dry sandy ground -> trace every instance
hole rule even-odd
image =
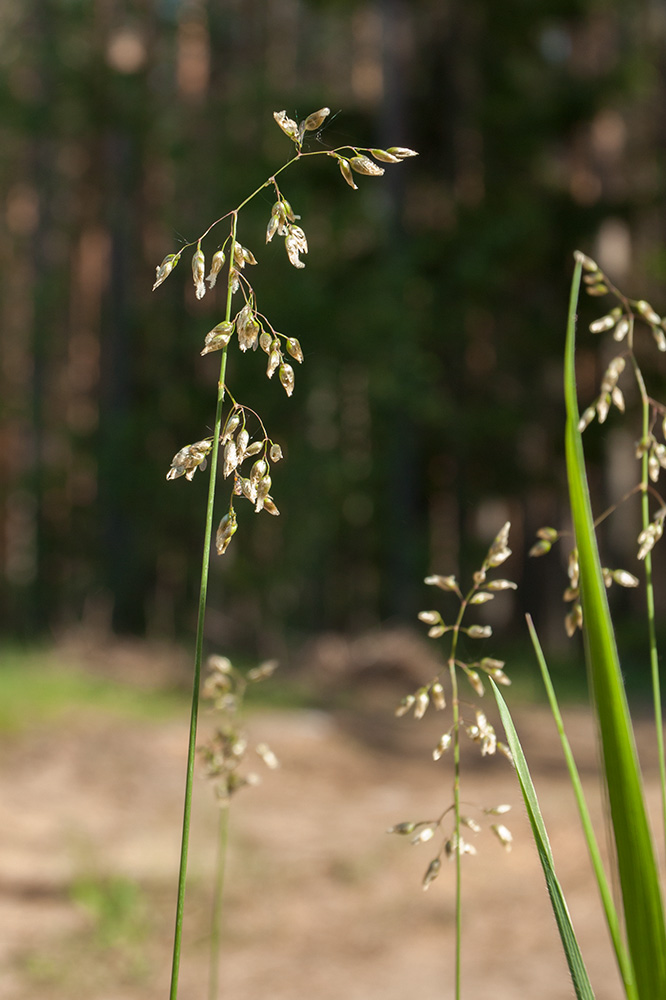
[[[394,720],[382,713],[339,716],[305,711],[256,715],[251,721],[252,734],[273,746],[283,766],[235,800],[232,814],[220,997],[249,1000],[406,1000],[446,1000],[453,996],[454,867],[448,864],[427,893],[419,883],[434,850],[385,833],[393,822],[435,816],[449,802],[450,762],[434,763],[429,754],[439,735],[439,719]],[[167,997],[187,722],[140,723],[102,714],[76,715],[37,731],[6,738],[0,750],[0,993],[4,1000],[150,1000]],[[560,1000],[573,995],[513,773],[507,760],[481,759],[476,748],[464,758],[463,797],[470,804],[514,803],[507,821],[516,837],[513,852],[506,854],[488,831],[475,838],[478,856],[464,858],[464,997],[469,998]],[[560,871],[598,1000],[616,1000],[621,994],[553,728],[544,709],[520,711],[518,718],[522,738],[533,756],[533,770]],[[185,1000],[207,997],[207,937],[217,812],[209,786],[200,778],[197,785],[180,995]],[[586,783],[594,787],[594,739],[585,712],[569,713],[570,735],[581,756]],[[651,803],[656,807],[655,774],[648,766]]]

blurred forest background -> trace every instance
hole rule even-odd
[[[405,145],[421,152],[377,179],[360,177],[353,193],[328,157],[314,158],[285,173],[282,186],[311,242],[305,271],[292,270],[280,245],[262,245],[273,198],[269,191],[241,215],[239,237],[259,258],[252,277],[262,309],[278,330],[300,339],[305,355],[292,400],[264,376],[265,359],[231,350],[228,381],[236,398],[257,410],[286,457],[272,472],[280,519],[239,508],[240,527],[225,557],[213,560],[208,639],[254,655],[272,655],[321,630],[364,631],[384,622],[411,624],[424,599],[424,574],[470,571],[505,520],[513,521],[511,577],[521,584],[511,611],[531,610],[544,629],[562,637],[565,551],[549,560],[527,561],[536,528],[565,519],[561,358],[573,250],[594,255],[627,292],[665,309],[666,8],[657,0],[138,0],[6,0],[0,7],[0,321],[2,631],[7,638],[47,637],[79,624],[173,640],[190,635],[194,628],[207,474],[165,483],[173,453],[212,432],[218,359],[199,356],[205,333],[223,317],[221,297],[195,301],[187,256],[165,285],[151,294],[156,264],[237,204],[291,155],[293,146],[272,121],[278,109],[297,119],[327,104],[334,114],[307,148]],[[634,483],[633,428],[614,416],[603,446],[593,427],[588,433],[599,495]],[[590,402],[605,364],[585,325],[606,310],[598,300],[581,304],[581,399]],[[609,562],[634,571],[639,506],[626,522],[608,532]],[[217,245],[215,233],[204,246],[208,259]]]

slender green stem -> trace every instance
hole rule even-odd
[[[221,939],[221,930],[228,835],[229,806],[225,805],[220,808],[218,827],[218,837],[216,867],[216,875],[212,913],[209,965],[209,989],[208,994],[209,1000],[217,1000],[219,981],[219,962]]]
[[[663,835],[666,839],[666,761],[663,731],[659,668],[656,632],[654,592],[651,551],[644,558],[648,634],[655,723],[659,766],[662,807],[662,825]],[[649,497],[649,451],[644,450],[641,463],[641,510],[643,530],[647,529],[650,522]],[[642,374],[632,351],[632,362],[641,397],[642,407],[642,439],[646,440],[650,432],[650,402]]]
[[[455,905],[456,921],[455,979],[455,1000],[460,1000],[461,994],[462,917],[462,881],[460,839],[460,716],[456,666],[452,655],[449,664],[452,697],[454,778],[453,789],[455,826],[454,841],[456,872],[456,901]],[[456,630],[454,634],[454,642],[458,634]]]
[[[531,617],[527,614],[527,623],[532,643],[540,669],[553,717],[557,728],[579,813],[584,834],[601,897],[609,931],[628,1000],[637,1000],[636,986],[630,959],[623,939],[619,919],[601,857],[594,828],[585,797],[578,769],[565,731],[562,717],[548,667]]]
[[[462,919],[462,874],[461,851],[460,774],[460,728],[461,724],[456,655],[461,625],[470,599],[479,587],[476,583],[465,597],[457,590],[460,600],[460,605],[452,632],[451,649],[448,664],[451,682],[454,775],[453,785],[454,825],[453,845],[455,852],[456,878],[455,916],[456,928],[455,965],[455,1000],[461,999]]]
[[[177,1000],[182,938],[184,906],[190,833],[192,800],[198,719],[199,695],[203,650],[205,617],[214,513],[216,483],[227,358],[227,348],[222,351],[211,457],[198,612],[188,751],[177,900],[170,991],[170,1000]],[[227,285],[226,321],[231,320],[232,286],[230,276]],[[236,239],[237,213],[232,214],[232,240]]]
[[[469,599],[469,595],[461,601],[452,635],[451,651],[448,665],[450,673],[453,722],[453,748],[454,770],[453,792],[454,806],[454,841],[456,872],[456,886],[455,909],[456,919],[455,980],[455,1000],[460,1000],[461,994],[462,925],[462,872],[460,842],[461,838],[460,803],[460,710],[456,662],[456,654],[461,625]]]

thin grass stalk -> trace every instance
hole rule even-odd
[[[221,356],[212,449],[210,455],[210,469],[198,610],[188,748],[177,900],[169,1000],[177,1000],[187,872],[198,723],[199,695],[203,654],[204,632],[211,547],[212,540],[220,434],[221,432],[227,358],[226,346]],[[232,283],[229,275],[227,284],[226,321],[230,321],[232,302]],[[232,216],[232,241],[236,239],[237,211]]]
[[[579,420],[575,373],[575,339],[576,315],[582,268],[581,258],[577,257],[570,298],[565,359],[565,395],[567,418],[565,443],[570,500],[579,560],[586,657],[603,753],[603,766],[617,856],[617,866],[621,888],[628,948],[634,970],[639,1000],[655,1000],[666,995],[666,934],[658,871],[644,798],[638,758],[597,546],[586,474]]]
[[[455,644],[449,664],[451,683],[451,693],[453,720],[453,737],[454,778],[453,789],[454,804],[456,887],[455,904],[456,934],[455,957],[455,1000],[460,1000],[461,994],[462,921],[462,870],[460,844],[461,829],[460,812],[460,714],[456,666],[453,658],[455,650]],[[457,629],[454,633],[454,645],[458,634]]]
[[[219,988],[219,968],[221,941],[222,916],[224,909],[224,890],[228,837],[229,809],[228,804],[221,807],[219,812],[218,827],[216,870],[211,923],[211,931],[209,961],[209,985],[208,996],[209,1000],[217,1000]]]
[[[594,995],[561,887],[555,871],[554,861],[547,832],[525,756],[508,708],[494,680],[489,678],[497,703],[500,715],[514,762],[532,831],[544,874],[547,888],[575,991],[578,1000],[594,1000]]]
[[[664,744],[660,678],[656,632],[654,592],[652,569],[652,554],[649,550],[644,559],[645,573],[646,604],[652,690],[660,779],[662,814],[662,832],[666,841],[666,760]],[[647,529],[650,519],[648,488],[649,482],[649,453],[644,451],[641,458],[641,507],[642,529]],[[646,440],[650,430],[650,402],[643,377],[632,351],[632,362],[640,393],[642,408],[642,438]]]
[[[564,728],[564,724],[546,660],[531,618],[527,615],[527,623],[532,643],[541,672],[551,711],[558,731],[588,850],[601,897],[604,911],[626,996],[630,1000],[638,999],[633,971],[623,938],[619,919],[612,892],[607,879],[592,820],[590,816],[576,763]]]

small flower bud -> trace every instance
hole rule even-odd
[[[220,439],[220,444],[225,444],[232,437],[240,423],[241,416],[238,411],[234,411],[229,417],[226,422]]]
[[[247,680],[251,682],[257,682],[272,677],[279,665],[278,661],[274,659],[265,661],[255,668],[250,669],[247,674]]]
[[[505,662],[491,657],[483,657],[478,665],[483,669],[487,671],[500,670],[505,666]]]
[[[317,130],[323,123],[330,113],[330,108],[325,107],[309,115],[301,124],[301,132]]]
[[[406,147],[394,146],[388,148],[387,152],[401,159],[403,159],[419,155],[417,151]]]
[[[438,710],[442,710],[446,707],[446,703],[443,686],[438,680],[431,685],[431,695],[434,706]]]
[[[263,501],[263,509],[273,516],[279,516],[280,512],[273,500],[270,496],[266,496]]]
[[[294,141],[297,142],[299,137],[299,129],[297,123],[288,117],[285,110],[273,113],[273,117],[278,125],[285,134]]]
[[[627,571],[619,569],[612,571],[611,575],[615,583],[626,588],[633,588],[638,586],[640,581],[632,574]]]
[[[282,355],[279,349],[271,349],[268,360],[266,372],[267,377],[270,379],[276,371],[282,360]]]
[[[435,761],[439,760],[450,746],[452,741],[451,733],[445,733],[441,737],[437,746],[433,751],[433,758]]]
[[[270,333],[262,329],[261,333],[259,337],[259,346],[266,354],[270,353],[272,341],[273,339]]]
[[[341,173],[346,182],[355,190],[358,190],[358,187],[354,181],[349,161],[343,157],[338,157],[338,161]]]
[[[267,227],[265,240],[267,244],[272,241],[273,237],[277,231],[280,224],[280,217],[276,214],[272,214]]]
[[[491,829],[502,845],[507,851],[510,851],[512,847],[513,837],[507,827],[501,824],[492,824]]]
[[[636,309],[649,324],[659,325],[661,321],[660,317],[646,300],[639,300],[636,304]]]
[[[272,443],[269,453],[270,460],[273,462],[279,461],[283,456],[282,450],[279,444]]]
[[[594,334],[604,332],[614,328],[621,314],[621,310],[617,307],[609,313],[594,321],[589,326],[590,332]]]
[[[176,254],[167,254],[161,264],[156,267],[156,279],[152,287],[153,292],[159,285],[161,285],[177,264],[180,258],[180,253]]]
[[[489,638],[492,634],[492,627],[489,625],[470,625],[465,631],[470,638]]]
[[[485,586],[486,590],[494,592],[508,590],[517,590],[517,583],[503,579],[497,579],[488,582]]]
[[[252,482],[257,483],[267,472],[268,467],[266,462],[263,459],[259,459],[253,465],[250,474],[250,478]]]
[[[358,173],[371,176],[381,176],[385,172],[384,168],[380,167],[370,159],[363,155],[357,155],[349,159],[349,164],[352,169]]]
[[[418,617],[419,620],[429,625],[437,624],[441,622],[441,616],[438,611],[433,610],[431,611],[425,611],[419,612]]]
[[[511,805],[507,804],[499,804],[496,806],[488,807],[483,810],[485,814],[490,815],[501,815],[505,814],[511,810]]]
[[[308,254],[308,246],[305,234],[301,227],[289,225],[288,229],[288,233],[285,239],[285,247],[289,261],[296,268],[301,269],[305,267],[304,262],[300,260],[299,254]]]
[[[236,447],[238,458],[239,465],[244,460],[247,447],[249,443],[249,433],[245,427],[238,434],[236,440]]]
[[[205,257],[199,246],[192,257],[192,271],[195,288],[196,299],[201,299],[205,295],[206,287],[204,282],[205,266]]]
[[[287,363],[280,364],[279,373],[279,379],[286,393],[289,397],[293,394],[294,388],[294,375],[293,368]]]
[[[459,592],[459,590],[455,576],[451,576],[429,575],[424,580],[425,585],[434,585],[445,591],[450,591]]]
[[[255,747],[256,752],[270,769],[276,769],[280,767],[279,762],[274,752],[264,743],[260,743]]]
[[[303,355],[300,343],[296,338],[288,338],[286,344],[288,353],[301,364],[303,361]]]
[[[224,554],[233,536],[237,529],[237,521],[235,512],[232,507],[229,512],[222,518],[216,534],[216,549],[218,554]]]
[[[216,284],[218,274],[219,274],[225,262],[226,257],[224,251],[221,249],[216,251],[212,258],[210,272],[206,278],[211,290]]]
[[[397,163],[401,161],[401,158],[392,153],[391,153],[386,150],[372,148],[370,152],[374,158],[380,161],[390,163]]]
[[[651,328],[654,339],[658,349],[661,352],[666,352],[666,336],[663,330],[660,326],[652,326]]]
[[[223,458],[223,475],[225,479],[235,470],[239,463],[236,446],[233,440],[228,440],[224,447]]]
[[[594,406],[589,406],[584,412],[581,417],[577,426],[577,430],[581,433],[587,428],[594,418],[596,414],[596,410]]]
[[[441,862],[440,858],[434,858],[431,862],[424,876],[422,884],[424,891],[428,889],[431,884],[437,877],[441,868]]]
[[[416,829],[417,823],[412,821],[406,821],[397,824],[387,829],[386,833],[393,833],[401,835],[409,835]]]
[[[223,321],[219,323],[206,335],[203,350],[200,352],[202,356],[207,354],[225,348],[228,344],[234,331],[234,322]]]
[[[494,599],[494,595],[483,591],[482,592],[478,592],[471,597],[469,603],[472,604],[477,605],[486,603]]]
[[[412,707],[416,700],[415,696],[413,694],[409,694],[401,700],[394,713],[396,717],[403,717]]]
[[[424,715],[430,700],[428,691],[424,686],[416,692],[414,712],[414,719],[421,719]]]
[[[619,321],[613,333],[613,337],[616,342],[621,342],[625,337],[629,331],[630,327],[630,321],[625,317]]]
[[[478,673],[476,670],[469,668],[466,672],[467,677],[476,694],[481,697],[484,693],[484,686]]]
[[[434,834],[434,826],[428,825],[422,828],[410,842],[414,845],[427,842],[433,838]]]
[[[240,478],[235,481],[240,484],[240,490],[241,494],[253,503],[256,501],[256,485],[248,478]]]

